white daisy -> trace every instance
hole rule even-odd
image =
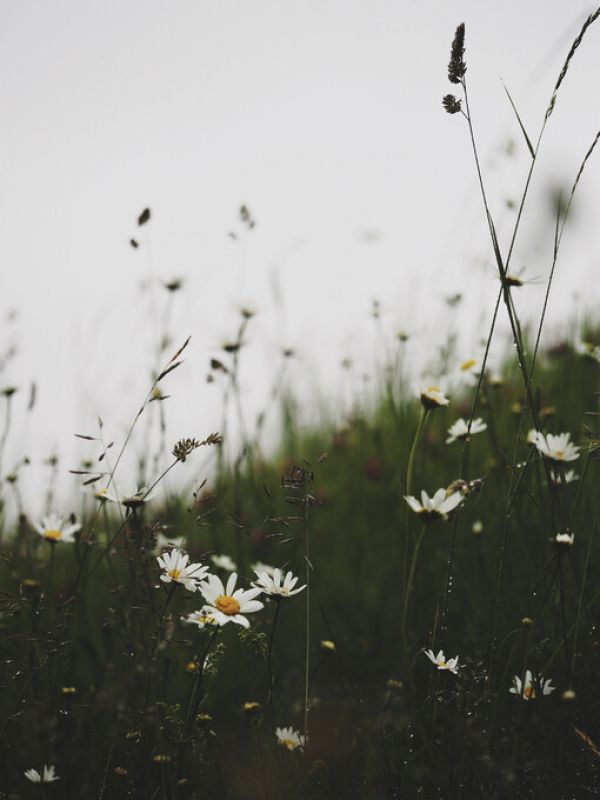
[[[564,473],[564,475],[559,472],[556,472],[550,469],[550,476],[551,480],[556,486],[560,486],[568,484],[579,480],[579,475],[573,470],[569,470]]]
[[[50,514],[43,518],[40,525],[34,524],[37,532],[48,541],[52,543],[63,542],[74,542],[74,534],[81,530],[81,525],[77,524],[64,524],[62,518],[55,514]]]
[[[275,567],[266,564],[262,562],[257,562],[251,565],[254,572],[264,572],[269,575],[273,575]]]
[[[27,779],[35,783],[50,783],[60,779],[59,776],[55,775],[55,766],[48,766],[44,765],[42,776],[36,769],[28,769],[24,774]]]
[[[412,510],[423,518],[425,522],[432,522],[441,518],[447,520],[448,514],[458,507],[463,499],[463,495],[459,491],[449,494],[447,489],[440,487],[431,498],[428,495],[424,490],[421,493],[421,503],[414,496],[405,496],[404,498]]]
[[[447,406],[450,400],[446,397],[444,388],[436,385],[428,385],[420,390],[419,394],[421,402],[425,408],[425,409],[430,410],[440,407]]]
[[[168,583],[174,582],[183,584],[188,591],[195,592],[199,587],[200,581],[207,577],[209,568],[200,564],[188,564],[189,556],[177,548],[175,548],[169,553],[165,553],[157,558],[159,565],[164,572],[160,577],[161,581]]]
[[[434,655],[433,651],[430,649],[425,651],[425,654],[433,664],[437,666],[438,670],[449,671],[454,674],[458,674],[458,655],[453,658],[446,660],[444,655],[444,651],[440,650],[437,655]]]
[[[127,508],[133,509],[141,507],[155,497],[160,492],[160,488],[151,492],[145,485],[141,487],[116,494],[112,494],[107,490],[104,491],[102,497],[108,500],[119,504]]]
[[[545,435],[535,429],[528,433],[527,441],[531,443],[547,458],[556,462],[565,462],[575,460],[579,458],[579,447],[574,445],[570,440],[570,436],[569,432],[556,435],[550,434]]]
[[[198,625],[196,626],[201,629],[205,627],[217,624],[215,618],[208,612],[204,610],[195,611],[187,615],[183,620],[185,623]]]
[[[275,733],[279,745],[284,747],[291,751],[298,749],[303,750],[305,743],[305,737],[291,727],[287,727],[285,728],[276,728]]]
[[[237,570],[237,566],[233,560],[229,556],[225,554],[221,555],[215,554],[210,557],[210,559],[217,568],[225,570],[229,572],[233,572]]]
[[[185,536],[173,537],[165,536],[162,532],[158,533],[154,551],[159,553],[166,549],[175,548],[182,549],[185,544]]]
[[[580,355],[594,360],[600,363],[600,346],[594,344],[594,343],[581,340],[575,343],[574,346],[575,351]]]
[[[525,680],[524,685],[519,676],[515,675],[513,679],[513,685],[509,690],[510,693],[521,696],[525,700],[535,699],[536,695],[536,690],[533,681],[533,676],[531,671],[527,668],[525,675]],[[551,686],[551,679],[545,681],[540,675],[539,683],[539,687],[542,691],[542,695],[548,695],[552,693],[556,687]]]
[[[247,590],[241,589],[234,590],[237,579],[237,575],[234,571],[229,577],[225,588],[220,578],[211,574],[201,585],[200,589],[207,604],[202,610],[215,618],[217,624],[223,626],[229,622],[233,622],[247,628],[249,627],[249,622],[243,614],[257,612],[264,607],[263,603],[255,599],[262,591],[258,587]]]
[[[574,533],[565,532],[563,533],[557,533],[553,540],[554,544],[560,549],[569,549],[573,545],[574,541]]]
[[[264,593],[271,596],[280,597],[289,597],[302,591],[306,585],[293,589],[300,578],[294,577],[291,571],[288,571],[284,579],[283,584],[281,583],[282,573],[279,568],[275,568],[271,577],[267,573],[254,569],[257,576],[257,581],[252,583],[254,587],[258,588]]]
[[[480,372],[480,363],[478,359],[472,356],[469,356],[460,363],[457,370],[458,380],[472,384],[476,382]]]
[[[480,418],[473,420],[469,429],[469,424],[462,418],[460,418],[449,428],[446,443],[448,444],[458,440],[466,440],[471,435],[485,431],[487,428],[487,424]]]

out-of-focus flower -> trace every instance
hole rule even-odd
[[[192,612],[185,617],[183,621],[189,624],[194,624],[201,629],[208,626],[212,626],[217,624],[215,618],[208,611],[202,610]]]
[[[431,649],[424,651],[425,654],[429,659],[439,670],[452,672],[454,674],[458,674],[458,662],[459,658],[458,655],[453,658],[446,660],[444,655],[444,651],[440,650],[436,656]]]
[[[276,728],[275,733],[279,745],[282,746],[291,751],[298,749],[303,750],[305,743],[305,737],[291,727],[286,727],[284,728]]]
[[[161,489],[150,491],[145,485],[137,489],[113,494],[107,490],[103,493],[102,497],[112,502],[118,503],[124,507],[131,509],[140,508],[156,496]]]
[[[27,779],[34,783],[50,783],[61,779],[55,773],[55,767],[52,765],[48,766],[44,765],[42,775],[36,769],[28,769],[24,774]]]
[[[233,560],[228,555],[224,554],[220,555],[218,554],[214,554],[209,558],[215,567],[225,570],[229,572],[233,572],[237,570],[237,566]]]
[[[436,385],[428,385],[419,391],[420,400],[426,410],[432,410],[438,407],[446,407],[449,403],[449,399],[446,397],[444,388]]]
[[[38,533],[49,542],[54,544],[58,542],[74,542],[74,534],[81,530],[81,525],[77,524],[65,524],[60,516],[54,514],[50,514],[42,519],[41,524],[35,526]]]
[[[254,588],[248,590],[240,589],[235,590],[237,575],[234,571],[229,577],[225,588],[220,578],[211,574],[201,585],[201,592],[207,604],[203,610],[214,618],[218,625],[223,626],[229,622],[233,622],[247,628],[250,624],[244,614],[257,612],[264,607],[263,603],[255,599],[260,593],[262,589]]]
[[[569,470],[562,474],[553,470],[550,470],[550,478],[556,486],[560,486],[568,484],[579,480],[579,475],[573,470]]]
[[[509,690],[510,693],[518,695],[524,700],[534,699],[536,696],[536,689],[534,685],[532,672],[527,668],[525,675],[525,679],[524,684],[519,676],[515,675],[513,679],[513,685]],[[556,687],[551,686],[551,680],[545,680],[540,676],[538,684],[543,695],[548,695],[552,693]]]
[[[470,436],[485,431],[487,428],[487,424],[480,418],[473,420],[469,428],[468,422],[461,418],[460,418],[449,428],[446,443],[448,444],[458,440],[465,440]]]
[[[575,460],[579,458],[579,447],[574,445],[570,440],[570,436],[569,432],[556,435],[550,434],[545,435],[536,430],[531,430],[528,435],[527,441],[535,445],[539,452],[548,459],[557,462],[566,462]]]
[[[175,537],[169,537],[160,532],[157,536],[156,543],[154,551],[159,553],[166,549],[175,548],[182,549],[185,544],[185,536]]]
[[[561,533],[558,533],[554,536],[553,541],[556,547],[560,550],[566,550],[570,549],[573,545],[574,541],[574,534],[569,532],[565,532]]]
[[[188,564],[189,558],[188,554],[184,553],[175,547],[170,553],[165,553],[157,558],[159,565],[164,572],[160,577],[161,581],[168,583],[174,582],[183,584],[188,591],[195,592],[199,587],[202,580],[207,577],[209,571],[209,567],[199,564]]]

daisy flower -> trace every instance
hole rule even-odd
[[[116,494],[109,493],[108,489],[104,491],[102,497],[110,501],[117,503],[127,508],[132,509],[140,508],[156,496],[160,490],[150,491],[145,485],[136,489]]]
[[[574,348],[577,354],[578,354],[596,361],[600,362],[600,346],[593,343],[581,340],[574,343]]]
[[[207,611],[203,610],[192,612],[182,619],[185,623],[198,625],[196,626],[201,629],[207,626],[211,626],[216,624],[214,617]]]
[[[479,359],[471,356],[466,358],[459,364],[457,372],[458,380],[463,382],[474,383],[479,375],[480,369],[480,364]]]
[[[44,765],[42,776],[36,769],[28,769],[24,774],[27,779],[34,783],[50,783],[60,779],[59,776],[55,775],[55,766],[48,766]]]
[[[185,543],[185,536],[175,537],[170,537],[166,536],[162,533],[158,533],[155,548],[154,547],[155,552],[161,552],[166,549],[173,548],[182,549]]]
[[[229,572],[233,572],[237,569],[237,565],[235,563],[228,555],[225,554],[221,555],[215,554],[210,557],[210,559],[215,567],[225,570]]]
[[[520,696],[525,700],[535,699],[536,693],[533,681],[533,676],[531,671],[527,668],[525,675],[525,680],[524,685],[519,676],[515,675],[513,679],[513,685],[509,690],[509,692]],[[540,675],[539,683],[539,687],[542,691],[542,695],[548,695],[552,693],[556,687],[551,686],[551,680],[545,680]]]
[[[218,625],[223,626],[229,622],[233,622],[247,628],[249,627],[249,622],[243,614],[257,612],[264,607],[263,603],[255,599],[262,591],[258,588],[253,588],[248,590],[240,589],[235,590],[237,575],[234,571],[229,577],[225,588],[220,577],[210,574],[201,585],[200,589],[207,604],[202,610],[213,617]]]
[[[425,654],[433,664],[437,666],[438,670],[449,671],[454,674],[458,674],[458,655],[453,658],[446,660],[444,655],[444,651],[440,650],[437,655],[434,655],[433,651],[430,649],[425,651]]]
[[[458,440],[466,440],[471,435],[485,431],[487,428],[487,424],[480,418],[473,420],[469,428],[468,422],[467,422],[462,418],[460,418],[449,428],[446,443],[449,444]]]
[[[189,556],[177,548],[175,548],[169,553],[165,553],[157,558],[159,565],[164,572],[160,577],[163,582],[168,583],[174,582],[183,584],[188,591],[195,592],[199,587],[200,581],[207,577],[209,568],[200,564],[188,564]]]
[[[276,728],[275,733],[279,745],[284,747],[291,751],[298,749],[303,750],[305,743],[305,737],[291,727],[287,727],[285,728]]]
[[[550,479],[556,486],[560,486],[568,484],[579,480],[579,475],[573,470],[569,470],[564,473],[564,475],[559,472],[556,472],[550,469]]]
[[[428,495],[424,490],[421,493],[421,503],[414,496],[405,496],[404,498],[412,510],[423,518],[425,522],[433,522],[441,518],[447,520],[448,514],[458,507],[463,500],[463,496],[459,491],[449,494],[447,489],[440,487],[431,498]]]
[[[289,597],[302,591],[305,587],[305,585],[298,588],[294,588],[299,579],[298,577],[294,577],[291,571],[287,571],[282,585],[281,580],[283,574],[279,568],[275,568],[271,577],[268,573],[254,569],[257,576],[257,581],[252,583],[255,588],[259,588],[262,592],[268,595],[278,597]]]
[[[574,445],[570,440],[570,436],[569,432],[556,435],[550,434],[545,435],[536,430],[531,430],[528,435],[527,442],[534,444],[538,451],[548,459],[557,462],[565,462],[575,460],[579,458],[579,447]]]
[[[436,385],[429,385],[421,389],[419,393],[420,399],[422,404],[426,410],[432,410],[438,407],[443,407],[449,405],[449,399],[446,397],[444,388]]]
[[[565,532],[563,533],[557,533],[552,540],[558,549],[568,549],[573,546],[574,540],[574,533]]]
[[[257,562],[251,565],[254,572],[263,572],[269,575],[273,575],[275,567],[266,564],[261,562]]]
[[[35,525],[37,532],[48,541],[54,544],[60,541],[65,542],[74,542],[74,534],[80,530],[81,525],[77,524],[71,524],[67,525],[63,522],[62,518],[55,514],[50,514],[43,518],[40,525]]]

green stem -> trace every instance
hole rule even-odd
[[[408,460],[406,484],[406,494],[410,495],[412,486],[412,482],[414,465],[414,460],[418,443],[420,439],[428,412],[427,408],[423,407],[421,413],[418,425],[416,430]]]
[[[406,585],[402,621],[402,638],[404,643],[405,653],[407,649],[407,638],[406,627],[408,611],[418,557],[419,552],[426,528],[424,523],[414,548],[410,569]]]

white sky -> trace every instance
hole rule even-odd
[[[341,358],[354,357],[361,372],[378,345],[369,311],[373,298],[382,301],[382,329],[390,338],[399,327],[412,332],[413,358],[426,363],[447,333],[443,297],[462,290],[465,298],[457,325],[470,337],[483,332],[496,289],[464,118],[445,115],[440,98],[452,89],[445,75],[455,25],[465,21],[470,100],[492,205],[505,237],[511,218],[505,199],[517,198],[529,161],[500,80],[504,79],[533,138],[568,48],[593,5],[577,0],[426,2],[379,0],[125,0],[111,3],[86,0],[0,0],[0,176],[1,315],[15,308],[19,317],[1,328],[5,346],[14,339],[19,351],[0,379],[24,388],[38,382],[38,405],[27,423],[18,412],[5,467],[26,450],[37,463],[53,449],[65,455],[63,474],[86,449],[72,441],[73,431],[93,433],[97,413],[115,437],[133,416],[146,389],[155,337],[147,292],[139,291],[150,267],[157,278],[185,277],[185,291],[175,297],[171,328],[175,346],[193,334],[185,365],[169,379],[169,438],[207,433],[220,426],[220,390],[205,383],[208,360],[235,331],[241,302],[259,310],[249,334],[243,385],[256,409],[270,387],[280,346],[295,346],[301,355],[293,374],[304,395],[336,397]],[[600,123],[597,80],[600,69],[600,23],[595,23],[577,53],[551,120],[514,264],[542,277],[547,274],[552,231],[547,194],[553,186],[570,183]],[[568,320],[597,303],[599,168],[594,160],[585,175],[572,227],[567,233],[551,306],[551,320]],[[243,243],[230,240],[240,203],[247,203],[258,224]],[[523,288],[526,308],[534,315],[542,300],[543,284]],[[152,221],[138,232],[134,221],[146,204],[152,208]],[[513,158],[503,152],[510,137],[516,144]],[[130,236],[141,239],[139,251],[128,246]],[[376,242],[363,234],[378,231]]]

